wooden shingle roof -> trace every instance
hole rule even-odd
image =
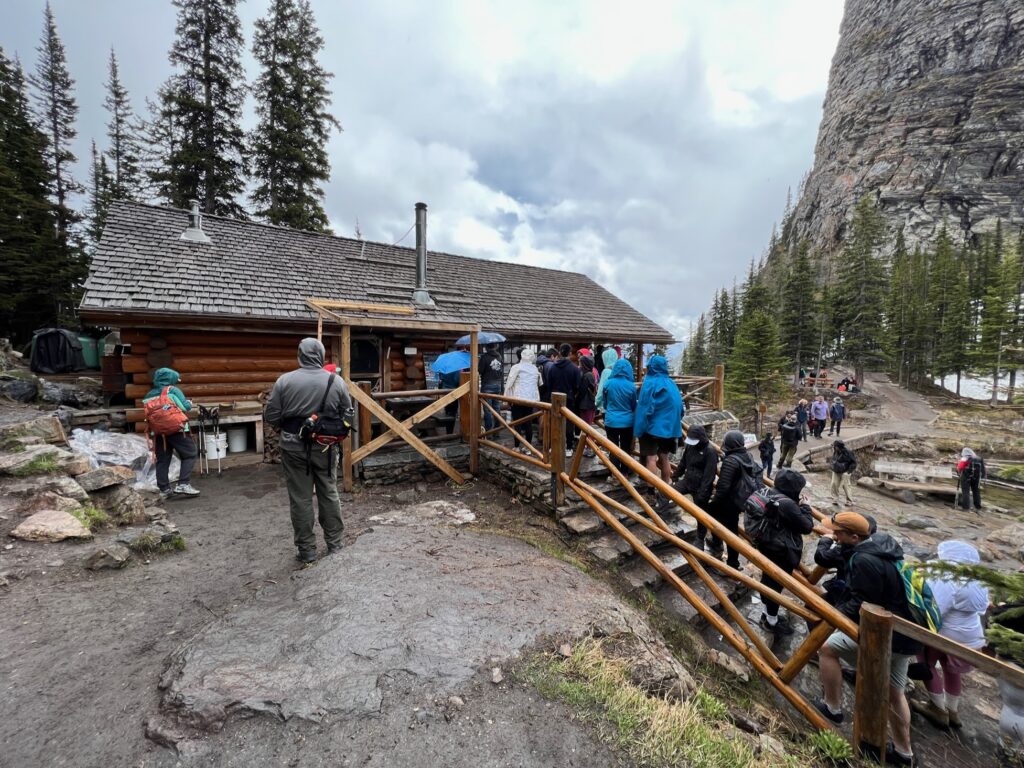
[[[93,258],[81,306],[82,318],[127,324],[149,316],[187,316],[213,321],[264,320],[270,323],[309,323],[317,317],[304,301],[309,297],[410,307],[415,280],[415,249],[319,234],[204,214],[203,228],[211,243],[197,243],[179,239],[189,220],[186,210],[119,201],[111,206],[102,238]],[[428,253],[427,287],[437,306],[429,308],[416,307],[416,320],[481,324],[484,329],[528,339],[584,338],[605,341],[673,342],[670,333],[584,275],[576,273],[460,256],[432,251]]]

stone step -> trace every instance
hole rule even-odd
[[[659,601],[673,616],[694,626],[700,628],[708,626],[708,622],[692,604],[687,600],[672,586],[663,584],[657,594]],[[750,591],[748,587],[730,579],[718,576],[713,578],[733,603],[742,610],[746,607],[745,603]],[[694,574],[690,573],[684,579],[687,584],[700,598],[704,603],[721,615],[725,615],[719,602],[706,584]],[[744,612],[752,623],[756,623],[760,613],[760,607],[753,608],[747,607]]]
[[[587,545],[588,552],[606,565],[619,564],[635,556],[634,551],[629,543],[616,532],[608,531]],[[696,519],[684,514],[664,518],[672,533],[682,538],[690,537],[696,530]],[[629,521],[632,525],[632,533],[644,544],[650,548],[660,545],[664,540],[656,533],[641,525]]]
[[[621,574],[634,589],[650,588],[656,590],[663,582],[662,575],[642,558],[637,556],[622,568]],[[674,547],[660,548],[654,552],[669,569],[681,576],[685,576],[690,571],[690,567],[678,549]]]

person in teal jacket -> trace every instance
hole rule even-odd
[[[618,353],[614,347],[608,347],[602,353],[601,357],[603,365],[603,369],[598,384],[597,393],[596,397],[600,403],[604,388],[611,376],[615,365],[619,358]],[[598,410],[603,407],[599,403]],[[631,374],[633,370],[630,368]]]
[[[627,359],[617,359],[610,369],[606,367],[605,371],[609,376],[598,395],[597,407],[605,412],[604,421],[606,434],[610,441],[631,456],[634,439],[633,426],[637,397],[633,368]],[[627,476],[631,473],[625,462],[613,457],[613,464]]]
[[[190,497],[198,496],[200,492],[191,485],[190,479],[198,453],[197,447],[189,435],[189,425],[185,423],[181,432],[172,435],[160,436],[152,436],[155,449],[157,483],[161,494],[161,498],[166,500],[175,495]],[[180,381],[180,373],[170,368],[160,368],[155,371],[153,377],[153,386],[142,402],[159,396],[165,387],[169,387],[168,396],[185,414],[192,409],[192,404],[177,385]],[[181,463],[177,485],[172,488],[169,479],[169,471],[172,458],[176,452]]]
[[[681,425],[684,407],[679,388],[669,376],[667,360],[663,355],[653,355],[648,363],[647,372],[640,390],[634,421],[634,434],[638,436],[641,458],[652,473],[660,470],[662,479],[667,483],[671,483],[670,454],[675,451],[682,433]]]

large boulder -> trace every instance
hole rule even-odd
[[[0,454],[0,475],[5,475],[18,477],[50,473],[56,471],[59,467],[64,454],[70,455],[70,453],[51,445],[27,446],[16,452]]]
[[[13,537],[29,541],[48,542],[54,542],[70,539],[88,540],[92,538],[92,534],[82,522],[67,512],[59,510],[44,510],[33,515],[17,526],[10,534]]]
[[[115,523],[125,525],[146,522],[145,502],[143,496],[132,488],[124,485],[116,485],[91,492],[90,497],[96,507],[106,512]]]
[[[15,401],[25,403],[30,402],[36,398],[39,388],[35,381],[31,379],[22,379],[13,377],[0,381],[0,395]]]
[[[88,570],[116,569],[124,567],[131,559],[131,551],[125,543],[115,542],[101,547],[88,556],[84,564]]]
[[[112,486],[135,482],[135,473],[130,468],[122,466],[104,466],[85,473],[77,477],[77,481],[88,493]]]
[[[52,416],[43,416],[27,421],[10,424],[0,425],[0,443],[4,442],[6,438],[32,435],[37,436],[49,443],[66,444],[67,436],[59,420]]]
[[[69,406],[73,408],[93,408],[102,406],[103,402],[101,383],[97,380],[86,377],[80,377],[75,383],[55,382],[43,379],[42,400],[57,405]]]
[[[45,491],[26,497],[18,507],[19,514],[23,516],[35,514],[40,511],[53,509],[68,512],[73,512],[81,509],[82,505],[78,500],[50,491]]]
[[[30,498],[41,493],[50,492],[81,502],[88,501],[89,497],[87,493],[75,479],[62,475],[49,475],[30,478],[11,480],[4,483],[0,488],[0,492],[4,495],[22,500]]]

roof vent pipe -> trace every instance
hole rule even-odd
[[[413,303],[423,306],[434,306],[434,302],[427,289],[426,211],[428,206],[424,203],[418,202],[415,206],[416,252],[416,286],[412,296]]]
[[[190,200],[190,204],[189,221],[188,226],[180,236],[180,239],[200,243],[211,243],[210,239],[205,233],[202,228],[202,216],[198,200]]]

